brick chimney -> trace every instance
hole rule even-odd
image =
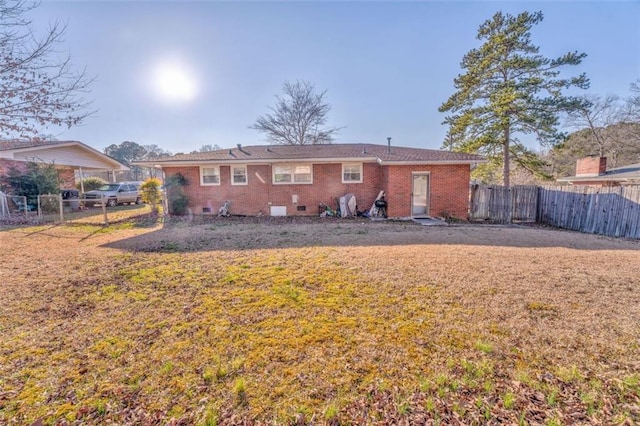
[[[577,160],[576,167],[576,176],[597,176],[606,173],[606,167],[607,157],[589,156]]]

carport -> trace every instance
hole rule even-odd
[[[117,160],[108,156],[89,146],[79,141],[33,140],[27,141],[12,140],[8,141],[0,141],[0,177],[5,176],[9,168],[14,167],[18,168],[25,167],[26,162],[36,162],[54,164],[61,176],[61,181],[65,182],[66,186],[71,186],[71,180],[75,186],[75,176],[77,171],[81,185],[85,172],[92,171],[110,171],[114,177],[116,171],[128,171],[129,167]],[[74,176],[65,176],[65,173],[72,173]],[[80,187],[81,192],[84,192],[84,188]]]

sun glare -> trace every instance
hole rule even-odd
[[[163,63],[156,66],[154,74],[154,89],[160,98],[172,101],[189,101],[194,99],[197,94],[197,85],[195,79],[184,65],[173,63]]]

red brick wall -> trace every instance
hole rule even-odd
[[[583,158],[577,160],[576,165],[576,176],[590,175],[594,176],[602,174],[606,172],[606,165],[607,159],[604,157],[591,156]]]
[[[5,177],[8,173],[8,172],[11,168],[15,168],[22,171],[26,171],[26,163],[24,162],[15,161],[6,159],[0,159],[0,176]]]
[[[375,163],[363,164],[363,183],[343,184],[341,178],[342,164],[314,164],[313,169],[313,184],[302,184],[276,185],[272,184],[272,168],[268,165],[247,165],[248,185],[231,185],[231,166],[220,166],[220,185],[208,186],[200,186],[199,167],[164,168],[166,178],[180,171],[190,184],[184,188],[189,198],[189,206],[194,214],[202,214],[205,207],[210,208],[212,213],[216,213],[226,200],[231,201],[231,214],[247,215],[270,214],[270,204],[274,206],[287,206],[287,215],[314,216],[319,214],[319,204],[323,202],[335,209],[335,199],[352,192],[356,197],[359,210],[369,209],[381,187],[381,167]],[[298,204],[293,204],[293,194],[298,196]],[[297,211],[298,206],[305,206],[305,211]]]
[[[430,216],[448,215],[465,220],[468,216],[470,165],[404,166],[381,166],[376,163],[363,164],[363,183],[355,184],[343,184],[341,178],[342,166],[339,162],[335,164],[314,164],[313,169],[313,185],[302,184],[280,185],[272,185],[272,170],[270,165],[247,165],[248,185],[231,185],[230,166],[220,166],[221,184],[214,186],[200,186],[199,167],[164,168],[166,178],[179,171],[190,182],[185,191],[189,198],[189,207],[194,214],[203,214],[203,208],[209,208],[214,215],[226,200],[230,200],[232,214],[249,215],[270,214],[270,206],[286,206],[288,215],[318,215],[321,201],[335,209],[335,199],[352,192],[356,197],[359,210],[369,210],[380,190],[384,190],[389,204],[388,213],[390,217],[411,217],[411,196],[412,172],[430,172]],[[298,204],[293,204],[292,195],[298,195]],[[297,206],[306,206],[306,211],[298,211]]]
[[[75,171],[71,168],[58,168],[58,172],[60,187],[62,189],[76,189],[75,182]]]
[[[466,220],[468,216],[470,171],[470,165],[424,165],[420,166],[387,166],[388,170],[386,174],[386,199],[388,203],[387,213],[391,217],[408,217],[412,216],[411,207],[412,172],[429,172],[429,215],[436,217],[448,216]]]

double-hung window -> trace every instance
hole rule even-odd
[[[220,170],[218,166],[200,166],[200,182],[202,186],[215,185],[220,185]]]
[[[232,185],[247,185],[248,181],[247,176],[247,165],[231,165],[232,177]]]
[[[363,183],[362,163],[342,163],[342,183]]]
[[[312,164],[277,164],[273,166],[273,184],[312,184],[313,182]]]

